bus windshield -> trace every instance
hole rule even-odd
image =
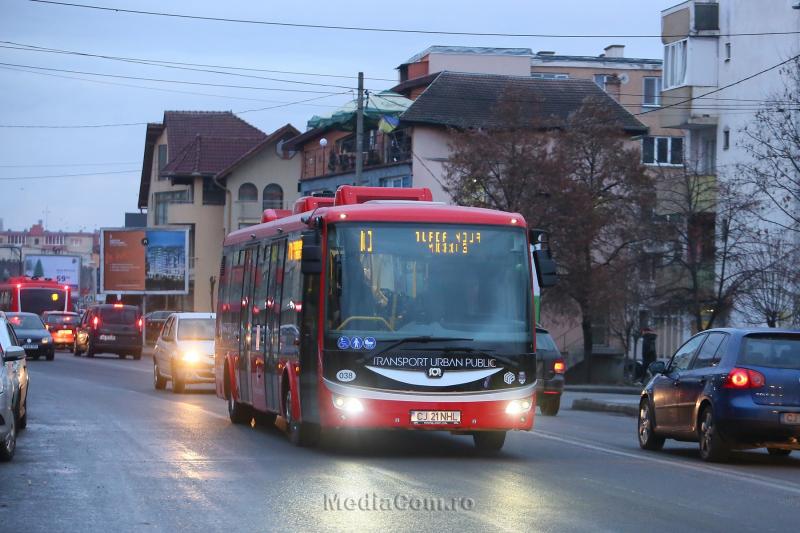
[[[39,315],[46,311],[59,310],[65,310],[66,291],[62,289],[32,288],[21,287],[20,292],[20,311],[34,313]]]
[[[398,339],[412,336],[459,337],[486,341],[531,342],[531,286],[529,256],[524,229],[510,227],[444,224],[390,223],[333,225],[328,232],[326,331],[332,337],[343,335],[370,336],[380,339]]]

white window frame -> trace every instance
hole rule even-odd
[[[648,166],[654,166],[663,167],[667,166],[674,167],[681,167],[685,158],[686,143],[684,138],[678,136],[674,137],[664,136],[644,136],[641,141],[641,163]],[[673,140],[677,139],[681,139],[682,143],[682,163],[662,162],[658,162],[658,145],[659,139],[667,139],[667,153],[668,159],[672,160],[672,148]],[[644,161],[644,143],[647,138],[653,138],[653,162]]]
[[[662,90],[668,90],[686,85],[688,57],[688,39],[684,39],[665,45],[664,50],[664,66],[663,73]]]
[[[642,84],[642,107],[661,107],[661,102],[662,78],[658,76],[644,76]],[[654,97],[654,101],[649,104],[646,100],[647,93],[646,88],[648,80],[652,80],[655,85]]]
[[[531,78],[535,79],[539,79],[562,80],[569,79],[569,74],[565,73],[538,72],[531,73]]]

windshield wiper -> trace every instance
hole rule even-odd
[[[435,337],[427,335],[422,336],[413,336],[400,339],[386,347],[376,354],[366,354],[357,361],[359,363],[364,363],[367,359],[380,356],[400,345],[411,342],[423,343],[457,341],[472,341],[472,338],[456,337]]]

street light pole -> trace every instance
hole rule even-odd
[[[362,174],[363,170],[363,94],[364,90],[363,81],[363,72],[358,72],[358,79],[357,111],[356,116],[356,151],[355,174],[355,180],[357,185],[361,185]]]

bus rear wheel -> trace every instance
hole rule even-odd
[[[503,447],[506,436],[506,431],[482,431],[473,433],[473,438],[475,446],[481,453],[495,453],[500,451]]]
[[[236,401],[233,397],[227,364],[225,370],[225,376],[224,389],[229,417],[232,423],[237,424],[245,424],[250,422],[251,414],[247,406]],[[173,383],[173,392],[174,390],[174,381]]]

